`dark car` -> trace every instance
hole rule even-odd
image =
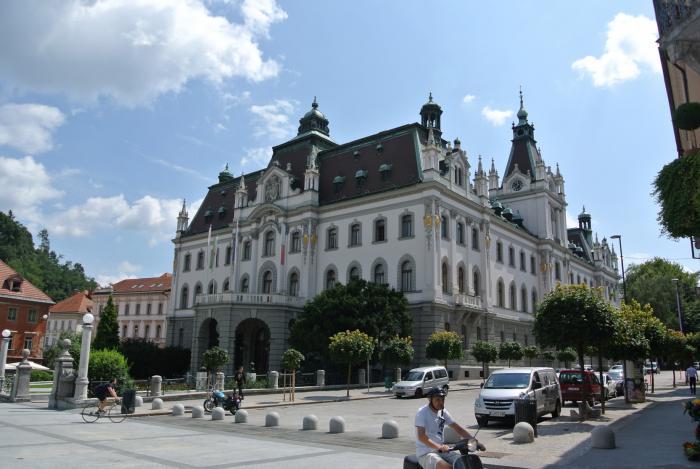
[[[582,372],[579,370],[562,370],[559,375],[559,380],[563,404],[564,402],[569,401],[576,405],[581,400],[585,389],[588,398],[588,403],[592,406],[599,397],[601,392],[601,387],[600,382],[594,372],[586,370]]]

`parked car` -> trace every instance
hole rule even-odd
[[[658,362],[648,362],[644,364],[643,370],[644,374],[651,373],[659,374],[660,372],[660,368],[657,363]]]
[[[620,396],[624,395],[624,375],[622,369],[612,369],[607,374],[613,379],[615,383],[616,395]]]
[[[599,398],[601,390],[601,386],[597,376],[592,371],[568,370],[563,370],[559,376],[559,381],[561,390],[562,402],[570,401],[575,404],[582,400],[583,391],[586,390],[589,405],[594,405]]]
[[[548,368],[523,367],[496,370],[489,376],[475,401],[474,408],[476,419],[480,426],[486,426],[489,420],[498,420],[513,419],[515,414],[514,400],[528,396],[534,397],[537,401],[537,411],[540,416],[549,413],[555,418],[560,415],[562,402],[558,381],[554,369]]]
[[[605,390],[604,391],[606,400],[611,399],[617,396],[616,382],[609,373],[603,373],[603,382]]]
[[[434,387],[442,388],[446,393],[449,388],[449,378],[446,369],[442,366],[431,366],[411,369],[403,380],[395,384],[392,388],[392,392],[397,398],[404,397],[422,397],[425,392]]]
[[[623,365],[621,364],[614,364],[611,368],[610,366],[609,372],[618,371],[618,369],[621,373],[623,370]]]

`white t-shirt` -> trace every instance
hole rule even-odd
[[[434,442],[439,444],[443,444],[443,434],[444,426],[453,424],[454,421],[446,409],[436,413],[428,403],[418,410],[415,419],[415,426],[425,428],[425,433],[428,438]],[[416,454],[419,458],[423,455],[435,450],[424,444],[416,437]]]
[[[697,378],[698,373],[695,367],[691,366],[686,371],[686,375],[688,378],[693,377]]]

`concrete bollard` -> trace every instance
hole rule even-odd
[[[173,416],[180,416],[184,415],[184,406],[181,404],[176,404],[172,407],[172,411],[171,411]]]
[[[216,376],[215,388],[219,390],[224,390],[225,376],[223,372],[218,372],[217,371]]]
[[[394,382],[397,383],[401,381],[401,376],[402,372],[401,368],[397,367],[398,368],[395,368]]]
[[[345,421],[343,417],[339,416],[335,416],[330,419],[329,424],[329,433],[345,433]]]
[[[139,407],[143,406],[143,399],[142,397],[137,395],[135,398],[135,402],[134,405],[135,407]]]
[[[363,368],[362,368],[358,370],[358,384],[362,385],[366,385],[366,370]]]
[[[161,393],[162,377],[157,375],[151,376],[150,389],[151,396],[158,397],[162,395]]]
[[[269,381],[269,387],[273,389],[277,389],[278,388],[278,384],[279,374],[277,371],[270,371],[268,375]]]
[[[203,418],[204,416],[204,408],[201,406],[195,406],[193,407],[192,408],[192,418]]]
[[[454,444],[461,440],[461,435],[457,434],[455,430],[448,426],[445,426],[443,432],[444,430],[443,436],[443,440],[445,444]]]
[[[212,410],[212,414],[211,420],[224,420],[225,414],[225,413],[224,409],[220,407],[217,407]]]
[[[265,426],[268,427],[279,426],[280,417],[278,413],[276,412],[271,412],[266,415],[265,420]]]
[[[308,415],[303,418],[302,427],[303,430],[317,430],[318,426],[318,418],[314,415]]]
[[[316,375],[316,386],[323,387],[325,386],[325,370],[317,370]]]
[[[513,431],[513,435],[515,443],[532,443],[534,440],[534,429],[529,423],[525,422],[518,422],[514,427]]]
[[[246,410],[242,409],[236,412],[235,417],[235,423],[247,423],[248,419],[248,413]]]
[[[163,403],[162,399],[158,398],[157,398],[152,401],[152,410],[159,410],[163,409]]]
[[[593,448],[602,449],[612,449],[616,448],[615,433],[608,427],[600,426],[593,429],[591,433],[591,440]]]
[[[389,439],[398,438],[399,434],[399,427],[397,422],[393,420],[390,420],[383,423],[382,428],[382,438]]]

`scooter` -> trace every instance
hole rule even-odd
[[[461,455],[453,464],[453,469],[483,469],[483,465],[479,457],[476,453],[478,451],[484,451],[485,447],[474,438],[460,440],[453,446],[449,448],[449,451],[459,451]],[[422,469],[415,454],[405,456],[403,464],[403,469]]]
[[[241,406],[242,397],[240,397],[234,393],[227,397],[222,390],[213,389],[208,398],[204,401],[203,405],[205,412],[211,412],[216,407],[221,407],[225,410],[230,411],[233,416]]]

